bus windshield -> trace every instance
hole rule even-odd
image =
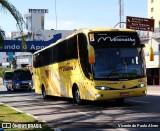
[[[94,76],[95,79],[121,80],[127,80],[131,79],[140,78],[144,77],[144,68],[142,56],[141,51],[142,53],[142,48],[95,48],[95,62],[93,66]]]
[[[14,78],[15,76],[15,80],[32,80],[32,76],[30,72],[28,71],[16,71],[15,74]]]

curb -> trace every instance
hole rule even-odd
[[[25,112],[13,107],[9,106],[8,105],[1,102],[0,103],[0,104],[5,105],[8,107],[9,107],[14,110],[18,112],[23,113],[27,115],[32,117],[40,122],[41,122],[45,123],[48,127],[54,130],[54,131],[61,131],[61,129],[57,128],[53,128],[49,126],[48,126],[46,121],[42,120],[37,117]],[[59,130],[57,130],[57,129],[58,129]]]
[[[8,105],[1,102],[0,103],[0,104],[5,105],[11,108],[12,109],[17,111],[18,112],[23,113],[36,119],[41,122],[47,122],[42,120],[41,120],[37,117],[25,112],[13,107],[9,106]]]

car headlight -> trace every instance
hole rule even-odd
[[[96,89],[101,90],[110,90],[110,88],[109,87],[101,86],[95,86]]]
[[[139,88],[142,88],[146,86],[146,84],[144,83],[142,83],[136,86]]]

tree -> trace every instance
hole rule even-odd
[[[12,16],[13,16],[17,23],[18,29],[19,27],[20,32],[22,35],[23,36],[23,25],[25,23],[22,16],[19,12],[15,7],[16,6],[12,5],[9,1],[8,3],[8,0],[0,0],[0,11],[4,10],[9,11]],[[3,41],[5,37],[5,33],[1,27],[0,29],[0,47],[4,46],[3,45]],[[23,37],[22,38],[22,47],[25,47],[26,46],[25,43],[24,37]]]

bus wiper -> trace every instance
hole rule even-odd
[[[112,76],[116,76],[120,73],[116,73],[119,71],[126,70],[124,69],[115,70],[117,69],[113,70],[108,74],[106,74],[108,79],[110,76],[114,77]]]
[[[107,78],[114,77],[116,76],[116,78],[119,77],[120,78],[124,78],[122,79],[126,78],[124,79],[131,78],[135,78],[142,77],[140,75],[133,73],[124,73],[126,72],[122,73],[118,73],[118,71],[127,70],[125,69],[121,69],[119,70],[114,70],[108,74],[106,74],[107,76]]]
[[[133,73],[126,73],[128,76],[133,77],[142,77],[140,75]]]

